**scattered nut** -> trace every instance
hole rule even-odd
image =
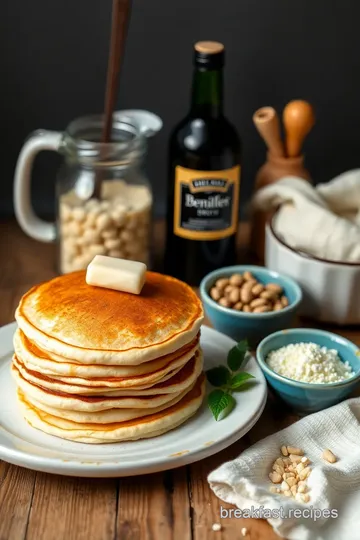
[[[273,473],[269,473],[269,477],[271,481],[275,484],[278,484],[282,482],[282,478],[280,474],[277,472],[271,472]]]
[[[217,523],[214,523],[212,526],[212,530],[215,531],[220,531],[222,527],[221,524]]]
[[[289,456],[292,462],[292,463],[299,464],[297,463],[301,462],[301,456],[292,454],[289,455],[291,456]]]
[[[326,461],[332,464],[336,462],[337,460],[336,456],[335,456],[331,450],[327,449],[326,448],[323,452],[321,457]]]
[[[241,530],[241,534],[244,538],[246,536],[248,531],[247,532],[247,528],[243,527]]]
[[[299,474],[299,478],[302,480],[304,480],[308,477],[311,472],[311,471],[310,467],[306,467],[306,468],[302,470]]]
[[[303,450],[299,448],[295,447],[287,446],[288,453],[291,454],[299,456],[303,456],[304,454]]]

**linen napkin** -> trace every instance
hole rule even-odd
[[[325,259],[352,262],[360,262],[360,169],[347,172],[327,183],[313,187],[308,181],[295,177],[285,177],[279,181],[258,191],[253,200],[254,209],[273,210],[280,206],[274,221],[274,227],[277,234],[283,239],[285,243],[297,250]]]
[[[307,416],[296,423],[260,441],[245,451],[235,460],[225,463],[209,475],[208,480],[213,491],[222,500],[237,506],[241,511],[262,507],[268,511],[277,510],[287,516],[289,509],[305,509],[312,512],[313,517],[291,517],[276,517],[264,515],[277,534],[290,540],[360,540],[360,398],[354,398],[320,412]],[[307,480],[310,498],[310,503],[300,503],[281,494],[273,494],[268,490],[271,484],[268,475],[276,458],[281,457],[280,448],[283,444],[301,448],[311,461],[312,472]],[[324,448],[328,448],[339,458],[336,463],[330,464],[322,460],[321,455]],[[314,519],[315,510],[318,517]]]

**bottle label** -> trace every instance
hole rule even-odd
[[[183,238],[195,240],[218,240],[234,234],[237,228],[240,179],[240,166],[235,166],[229,169],[218,171],[200,171],[177,166],[175,172],[174,228],[174,234]]]

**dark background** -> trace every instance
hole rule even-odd
[[[227,51],[225,102],[227,116],[236,126],[244,141],[242,200],[243,205],[250,196],[255,173],[265,157],[264,146],[252,124],[252,113],[262,105],[274,105],[280,114],[287,101],[296,97],[311,100],[316,109],[317,123],[306,143],[306,163],[316,181],[326,181],[340,172],[360,165],[359,103],[360,89],[360,53],[359,30],[360,3],[355,0],[134,0],[119,98],[117,108],[143,108],[158,113],[164,121],[164,129],[151,144],[148,164],[149,174],[155,191],[157,215],[163,215],[165,207],[166,172],[166,148],[170,129],[188,110],[192,69],[192,44],[199,39],[223,40]],[[12,182],[17,155],[26,136],[37,127],[61,130],[76,116],[102,111],[110,24],[111,0],[63,0],[59,2],[48,0],[1,0],[0,41],[1,88],[0,92],[1,146],[0,216],[12,214]],[[54,177],[59,158],[46,153],[37,160],[34,177],[33,192],[36,209],[43,213],[52,213],[54,206]]]

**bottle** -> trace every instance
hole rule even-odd
[[[236,235],[238,222],[240,179],[241,143],[235,130],[223,114],[223,81],[224,47],[220,42],[197,42],[194,47],[194,69],[190,112],[174,129],[170,138],[169,151],[169,177],[167,219],[167,235],[165,259],[165,272],[192,285],[198,285],[204,275],[219,267],[234,264],[236,260]]]

